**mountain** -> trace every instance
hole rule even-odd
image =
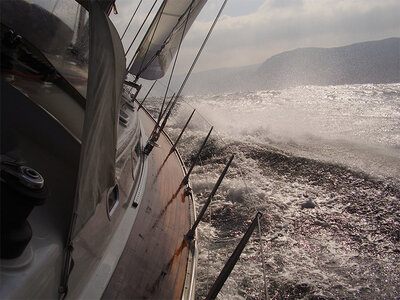
[[[332,85],[366,83],[387,83],[400,82],[400,38],[391,38],[383,40],[359,43],[341,47],[329,48],[302,48],[284,52],[271,57],[261,64],[238,68],[230,68],[194,73],[185,90],[185,94],[200,94],[245,91],[257,89],[277,89],[301,85]]]
[[[263,63],[257,71],[257,75],[261,83],[268,87],[279,88],[298,85],[330,85],[364,83],[387,83],[400,81],[400,38],[391,38],[386,40],[359,43],[343,47],[329,48],[303,48],[281,53],[272,57]]]

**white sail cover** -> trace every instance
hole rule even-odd
[[[176,53],[186,24],[186,28],[183,36],[185,35],[203,7],[207,0],[165,0],[161,6],[149,29],[143,39],[137,53],[134,61],[129,71],[131,74],[145,79],[154,80],[158,79],[164,76],[173,58]]]
[[[89,34],[90,38],[89,47],[89,70],[86,106],[79,171],[77,193],[77,201],[75,206],[76,222],[73,231],[74,237],[94,213],[98,203],[106,196],[107,192],[115,183],[115,166],[117,139],[117,129],[119,117],[119,103],[126,72],[126,61],[122,44],[115,28],[104,12],[100,1],[92,0],[88,4],[89,12]]]

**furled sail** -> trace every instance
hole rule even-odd
[[[77,217],[73,235],[75,236],[93,214],[99,201],[105,198],[108,190],[115,185],[115,167],[119,105],[122,87],[126,72],[124,51],[117,32],[114,26],[104,12],[101,1],[93,0],[89,4],[89,33],[90,37],[89,72],[85,119],[84,123],[82,145],[77,194],[78,201],[74,210]]]
[[[165,0],[161,6],[149,29],[143,39],[138,49],[137,54],[133,63],[129,70],[131,74],[141,78],[152,80],[158,79],[164,76],[173,58],[177,51],[182,35],[185,36],[190,27],[200,12],[207,0]]]

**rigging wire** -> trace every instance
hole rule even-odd
[[[179,99],[180,95],[184,88],[186,83],[190,76],[203,50],[222,12],[228,0],[224,0],[224,1],[207,34],[190,68],[175,97],[177,99]],[[158,128],[162,116],[166,98],[168,93],[171,81],[176,64],[179,53],[183,40],[185,34],[186,28],[192,8],[192,6],[195,0],[192,1],[188,10],[189,12],[186,19],[184,27],[175,58],[172,69],[169,79],[164,97],[157,122],[155,128]]]
[[[51,12],[53,15],[54,13],[54,12],[59,3],[60,0],[56,0],[55,4]]]
[[[155,85],[158,81],[159,80],[155,80],[151,86],[143,99],[140,103],[138,109],[140,109],[143,105],[145,101],[149,95]]]
[[[206,287],[208,291],[209,289],[210,269],[211,263],[210,265],[211,249],[211,234],[209,234],[208,237],[208,245],[207,262],[207,270],[206,275],[207,273],[207,278]],[[210,226],[211,228],[212,226],[212,209],[211,204],[213,203],[210,203],[209,208],[209,214],[210,222],[209,220]]]
[[[179,89],[177,93],[176,94],[176,98],[179,98],[186,84],[186,83],[190,76],[203,50],[221,14],[228,0],[224,0],[224,1],[217,15],[214,20],[212,25],[209,30],[196,56]],[[172,71],[173,70],[174,70],[176,62],[183,39],[186,30],[186,26],[188,22],[190,15],[190,11],[192,10],[192,6],[195,1],[196,0],[192,0],[192,1],[189,8],[188,7],[189,12],[187,16],[186,20],[184,24],[184,29],[182,33],[182,37],[179,44]],[[166,93],[168,92],[173,71],[171,73],[171,74],[167,87]],[[161,111],[162,111],[165,104],[165,95],[164,98]],[[133,61],[133,57],[129,65],[128,70],[131,66]],[[175,27],[176,30],[177,25],[178,27],[179,21]]]
[[[259,224],[258,225],[259,230],[260,249],[260,253],[262,265],[262,269],[264,285],[264,291],[263,291],[266,300],[269,300],[268,288],[268,284],[266,274],[266,268],[265,263],[264,252],[262,244],[262,235],[260,223],[260,220],[258,220]],[[206,283],[206,289],[209,290],[209,284],[211,275],[210,272],[210,268],[211,246],[212,243],[211,238],[211,234],[207,234],[207,242],[208,246],[207,253]],[[241,166],[238,163],[237,167],[239,172],[240,179],[242,180],[245,187],[245,193],[249,198],[251,195],[251,189],[248,184],[247,180],[245,177]],[[216,129],[215,133],[218,137],[218,138],[226,147],[230,144],[225,141],[220,133]],[[204,115],[196,110],[196,112],[201,119],[206,123],[211,126],[211,124]],[[210,203],[209,209],[210,219],[209,223],[212,228],[212,208]],[[194,108],[190,103],[183,99],[182,100],[188,107]],[[180,121],[174,116],[171,117],[177,122]],[[203,162],[200,157],[200,164],[204,167]],[[253,208],[256,210],[256,207]]]
[[[260,245],[260,249],[262,264],[262,269],[264,285],[264,289],[263,293],[266,295],[265,298],[266,300],[270,299],[268,293],[268,284],[266,274],[265,260],[264,255],[264,251],[261,243]],[[239,172],[239,176],[244,185],[245,189],[245,194],[250,198],[253,191],[251,187],[249,187],[248,180],[245,178],[244,171],[240,165],[240,164],[235,165],[237,166]],[[208,246],[207,259],[207,269],[206,274],[207,278],[206,285],[208,291],[209,289],[209,282],[211,274],[210,273],[210,268],[211,246],[212,242],[210,239],[210,233],[207,239]],[[213,134],[216,134],[218,139],[227,147],[229,146],[229,143],[224,140],[221,133],[216,129]],[[196,109],[196,113],[204,122],[210,126],[212,125],[205,116]],[[187,101],[183,98],[181,98],[181,101],[194,110],[194,106]],[[262,234],[261,229],[259,224],[259,235],[260,243],[262,242]],[[211,203],[209,207],[210,213],[210,226],[212,226],[211,211]],[[177,123],[178,119],[173,116],[172,117]],[[201,160],[201,165],[204,166],[203,162]],[[254,208],[255,212],[257,210],[255,206]]]
[[[136,73],[136,78],[139,78],[142,72],[147,69],[147,68],[154,60],[158,52],[147,62],[145,67],[142,70],[143,65],[149,50],[150,46],[152,42],[162,16],[164,9],[166,5],[166,1],[165,0],[162,4],[161,12],[157,21],[150,40],[148,44],[147,48],[137,74]],[[152,24],[151,26],[148,28],[151,28]],[[139,46],[138,50],[140,48]]]
[[[73,29],[74,35],[76,34],[79,21],[79,18],[78,17],[80,9],[78,5],[77,7],[75,17],[74,27]]]
[[[182,27],[183,26],[185,27],[184,30],[183,35],[185,34],[186,28],[186,23],[187,23],[190,16],[190,11],[192,6],[195,1],[196,0],[192,0],[191,4],[182,15],[178,20],[178,21],[172,29],[170,34],[164,40],[162,48],[164,47],[173,34],[174,32],[178,32]],[[155,53],[148,61],[143,69],[142,68],[144,62],[144,58],[141,65],[139,69],[140,70],[137,75],[138,77],[145,70],[146,70],[149,65],[155,60],[157,56],[161,53],[162,49],[161,49]],[[181,18],[189,11],[186,22],[180,24]],[[200,3],[201,2],[199,2],[196,7],[193,8],[194,11]],[[149,46],[148,48],[144,57],[146,57]],[[156,32],[153,32],[153,36],[154,34]]]
[[[268,288],[266,276],[266,270],[264,254],[263,246],[262,241],[262,237],[260,216],[258,214],[257,216],[257,221],[259,237],[260,253],[261,258],[262,262],[263,273],[264,289],[264,295],[266,300],[269,300]]]
[[[206,276],[207,279],[206,284],[206,290],[209,290],[210,269],[211,251],[211,249],[210,251],[212,241],[211,240],[211,234],[207,234],[207,242],[208,246],[207,253],[207,260],[206,265],[207,263]],[[211,201],[209,207],[208,205],[209,217],[209,224],[211,228],[212,226],[212,203]],[[203,162],[200,156],[199,159],[199,164],[201,167],[205,167],[204,166]]]
[[[192,0],[192,1],[189,8],[189,12],[185,21],[184,30],[183,28],[182,34],[178,47],[175,57],[173,65],[171,71],[167,86],[162,104],[159,116],[157,122],[158,125],[161,120],[161,118],[163,113],[163,109],[167,95],[171,82],[173,76],[177,61],[180,51],[181,47],[184,37],[186,29],[190,14],[191,10],[194,0]],[[177,100],[179,96],[180,95],[176,95]],[[172,98],[171,101],[173,100]]]
[[[155,0],[151,8],[147,14],[144,20],[138,30],[135,36],[127,50],[125,54],[125,57],[128,54],[135,41],[144,25],[145,24],[153,9],[158,1],[159,0]],[[137,52],[137,50],[131,61],[128,67],[128,69],[129,69]]]
[[[206,275],[207,277],[206,286],[207,292],[209,289],[210,269],[211,248],[211,242],[212,244],[211,238],[211,234],[208,234],[207,237],[208,248],[207,251],[207,265]],[[212,202],[211,202],[208,208],[209,212],[209,222],[211,228],[212,226]],[[204,166],[202,161],[200,157],[200,163],[203,168]]]
[[[181,93],[197,62],[209,38],[226,4],[228,0],[224,0],[224,1],[216,17],[213,22],[213,23],[206,36],[189,70],[176,96],[178,99]]]
[[[262,245],[262,234],[261,229],[259,224],[260,254],[261,252],[262,268],[264,285],[264,289],[265,299],[269,300],[268,288],[268,284],[266,274],[266,268],[265,264],[264,251]],[[239,172],[239,176],[245,187],[245,194],[250,198],[253,191],[251,187],[249,187],[247,179],[246,179],[242,168],[239,163],[236,166]],[[214,130],[214,134],[216,134],[218,139],[227,147],[229,146],[229,143],[225,141],[221,134],[218,130]],[[196,109],[196,114],[207,124],[211,126],[212,125],[205,116]],[[209,266],[210,258],[211,247],[209,246],[208,251],[207,276],[211,276],[210,275],[209,271],[210,265]],[[183,99],[181,100],[190,107],[194,108],[190,103]],[[206,286],[209,291],[209,277],[207,277]],[[211,219],[211,203],[210,206],[210,226],[212,226]],[[257,211],[256,207],[254,207],[254,210]],[[211,245],[211,241],[209,241],[209,245]],[[232,155],[235,152],[231,151]],[[235,156],[238,157],[238,155]],[[207,238],[210,239],[210,237]]]
[[[211,33],[215,26],[228,0],[225,0],[209,31],[192,64],[178,92],[177,93],[176,98],[180,97],[180,96],[187,81],[192,72],[194,67],[197,62],[202,51],[211,34]],[[268,300],[268,293],[266,279],[265,268],[265,264],[264,260],[263,251],[261,250],[262,254],[263,271],[264,279],[264,289],[267,300]],[[250,190],[248,186],[241,167],[238,165],[240,176],[245,186],[246,194],[250,197]],[[162,107],[159,117],[160,117],[165,103],[166,96],[170,88],[170,84],[173,72],[172,72],[167,85]],[[262,249],[262,235],[261,233],[259,219],[258,220],[259,231],[260,241],[260,245],[261,249]],[[209,121],[200,113],[198,111],[198,115],[207,123],[211,125]],[[220,134],[217,132],[219,139],[226,145],[228,145],[222,138]],[[209,269],[209,265],[208,263],[207,276],[207,288],[208,290]],[[208,251],[208,262],[210,257],[210,246]],[[187,101],[183,100],[186,104],[193,108]],[[211,209],[210,207],[210,227],[211,225]],[[176,60],[175,59],[174,66],[175,67]],[[182,43],[183,35],[181,41]],[[185,28],[183,32],[185,32]],[[179,53],[179,47],[178,50]]]
[[[138,10],[143,0],[140,0],[140,1],[135,10],[130,20],[123,33],[121,37],[121,41],[124,37],[124,36],[126,33],[130,25]]]

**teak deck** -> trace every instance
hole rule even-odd
[[[113,275],[103,295],[103,299],[178,299],[182,297],[190,247],[184,237],[190,227],[190,214],[191,206],[190,199],[184,196],[184,187],[178,189],[185,173],[176,154],[170,155],[164,164],[165,159],[168,155],[171,145],[166,136],[162,134],[157,142],[159,146],[154,148],[148,158],[148,172],[144,195],[132,230],[127,243]],[[140,110],[140,117],[147,136],[149,136],[154,125],[154,121],[144,111]]]

